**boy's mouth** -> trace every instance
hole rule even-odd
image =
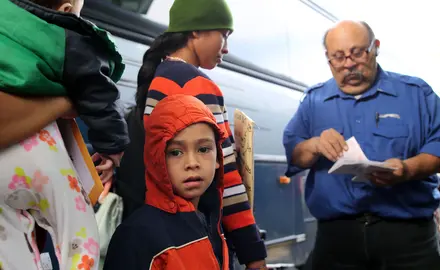
[[[200,182],[203,181],[201,177],[197,176],[192,176],[194,177],[190,177],[185,180],[184,183],[196,182]]]

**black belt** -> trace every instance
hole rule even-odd
[[[400,218],[385,217],[381,217],[376,214],[368,212],[367,212],[355,215],[348,215],[326,220],[322,220],[318,221],[321,223],[325,223],[333,221],[350,220],[354,220],[358,221],[367,225],[376,223],[381,221],[390,222],[401,222],[420,223],[424,223],[428,221],[433,221],[434,216],[432,215],[431,217],[415,218],[406,219]]]

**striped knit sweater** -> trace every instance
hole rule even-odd
[[[262,260],[266,258],[266,250],[263,242],[260,237],[256,226],[254,217],[249,204],[247,194],[240,175],[238,173],[234,151],[234,139],[229,125],[227,111],[224,102],[223,94],[219,88],[208,76],[192,65],[179,61],[164,61],[158,67],[154,78],[150,86],[147,97],[144,115],[144,125],[147,123],[149,116],[157,103],[168,95],[179,94],[188,94],[196,97],[207,105],[216,118],[218,125],[225,130],[229,137],[223,144],[224,166],[224,190],[223,213],[222,221],[227,237],[231,239],[236,251],[239,260],[241,264],[246,264],[250,262]],[[145,154],[149,149],[145,149]]]

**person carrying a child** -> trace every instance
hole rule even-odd
[[[66,96],[70,98],[78,114],[89,127],[89,138],[94,148],[99,153],[94,158],[103,160],[96,170],[103,171],[101,178],[104,182],[112,176],[112,167],[117,166],[124,150],[129,141],[125,121],[118,111],[115,103],[119,96],[119,92],[115,84],[120,78],[124,69],[122,59],[106,32],[79,17],[83,4],[83,0],[35,0],[35,3],[24,0],[8,0],[0,2],[0,91],[20,97],[47,97]],[[98,265],[99,253],[98,233],[93,211],[86,193],[66,151],[56,123],[52,123],[27,139],[1,150],[0,155],[0,267],[6,270],[13,269],[42,269],[35,234],[36,223],[51,235],[61,269],[96,269]]]

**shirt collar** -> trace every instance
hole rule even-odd
[[[383,93],[397,97],[398,95],[389,78],[389,74],[385,71],[378,64],[378,70],[376,78],[377,78],[373,85],[364,93],[362,95],[363,99],[365,97],[371,96],[379,92]],[[354,98],[353,96],[345,93],[341,91],[336,82],[335,79],[331,79],[329,83],[330,83],[329,87],[324,95],[325,95],[324,101],[328,100],[334,97],[349,98]]]

